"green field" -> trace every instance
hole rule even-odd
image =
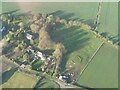
[[[68,51],[67,55],[64,56],[64,60],[62,62],[62,70],[66,70],[66,69],[70,70],[70,65],[72,65],[72,71],[78,72],[77,75],[79,75],[79,73],[82,69],[89,59],[100,45],[102,42],[102,40],[97,38],[90,32],[85,31],[79,28],[72,28],[60,27],[55,31],[53,33],[53,37],[56,37],[54,41],[62,42],[65,46]],[[95,20],[98,7],[98,3],[86,3],[82,2],[80,3],[18,3],[3,3],[3,12],[7,12],[12,11],[19,9],[21,9],[17,11],[18,14],[23,12],[26,11],[31,11],[45,13],[51,13],[66,19],[78,20],[90,24],[88,25],[93,25],[94,21]],[[81,77],[79,78],[78,83],[84,85],[91,87],[117,87],[117,79],[118,81],[117,74],[118,76],[117,69],[117,58],[118,54],[117,53],[117,49],[109,45],[104,45],[97,54],[94,58]],[[100,20],[100,24],[98,28],[98,30],[101,34],[101,32],[106,32],[110,35],[115,36],[118,34],[118,28],[117,7],[117,3],[103,3],[101,15]],[[72,63],[74,62],[75,64]]]
[[[55,15],[60,15],[64,18],[75,18],[73,19],[77,18],[84,21],[85,19],[85,21],[90,19],[92,19],[90,20],[95,19],[95,17],[97,10],[98,3],[88,3],[90,2],[83,3],[85,2],[77,3],[55,3],[57,2],[49,3],[37,3],[39,2],[35,3],[15,3],[11,2],[10,4],[10,2],[8,3],[4,2],[3,5],[3,12],[9,12],[14,10],[21,9],[17,12],[22,12],[26,10],[27,11],[39,12],[44,13],[49,13],[56,12]],[[7,8],[6,6],[7,4]]]
[[[16,71],[8,81],[1,86],[4,88],[32,88],[36,82],[37,81],[37,77],[28,75],[24,73]]]
[[[10,79],[12,75],[16,72],[17,68],[9,68],[9,69],[3,72],[1,72],[2,74],[1,73],[2,79],[2,83],[0,85],[5,83]]]
[[[93,33],[83,30],[79,28],[73,28],[75,27],[71,28],[62,27],[58,28],[57,29],[57,30],[52,32],[55,41],[62,42],[65,46],[67,50],[67,55],[65,55],[61,65],[62,65],[61,68],[62,66],[62,71],[66,69],[69,69],[67,70],[71,71],[71,74],[74,70],[76,72],[80,72],[85,65],[91,57],[96,50],[100,45],[102,42],[102,40],[98,38],[96,38],[93,34]],[[71,64],[72,68],[69,67]],[[72,63],[74,62],[75,64]],[[79,75],[78,73],[77,75]]]
[[[59,85],[54,82],[47,79],[43,79],[39,81],[35,87],[36,88],[59,88]]]
[[[80,85],[85,85],[89,87],[100,88],[117,88],[118,86],[118,50],[112,46],[107,44],[105,44],[100,50],[97,54],[93,59],[92,61],[87,68],[80,78],[79,77],[78,83],[82,84]]]
[[[79,28],[72,28],[60,27],[59,29],[58,27],[56,31],[53,31],[53,37],[57,39],[55,40],[58,42],[62,42],[65,46],[68,51],[67,55],[65,57],[64,55],[64,59],[62,63],[62,65],[63,69],[68,68],[69,70],[69,64],[72,64],[71,60],[72,61],[73,61],[77,64],[73,65],[72,65],[74,70],[78,72],[82,69],[87,62],[88,60],[95,51],[99,46],[101,44],[102,40],[95,38],[95,36],[91,33],[83,30]],[[6,12],[12,10],[20,9],[22,10],[18,11],[20,13],[23,9],[24,6],[26,6],[25,10],[29,10],[28,9],[35,11],[33,12],[51,13],[51,12],[55,15],[59,16],[66,19],[72,19],[79,20],[83,22],[89,23],[90,25],[94,21],[97,9],[98,3],[33,3],[32,2],[32,7],[28,7],[31,5],[31,3],[11,3],[3,3],[4,6],[8,4],[8,7],[3,7],[3,11]],[[83,62],[80,62],[79,58],[77,57],[81,57],[81,58]],[[93,9],[88,9],[88,8],[92,8]],[[80,8],[80,10],[77,9]],[[72,7],[74,8],[71,8]]]
[[[86,2],[81,2],[77,3],[79,2],[74,3],[70,2],[68,4],[67,2],[61,3],[63,2],[59,3],[46,3],[48,2],[44,3],[19,3],[7,2],[9,3],[4,2],[3,5],[3,10],[1,11],[5,12],[8,12],[19,9],[21,9],[17,11],[20,13],[24,11],[30,11],[46,13],[50,13],[55,12],[54,15],[57,15],[67,19],[70,19],[79,20],[83,22],[87,23],[91,25],[93,25],[95,18],[96,20],[96,15],[98,7],[98,2],[92,2],[94,3]],[[117,16],[118,18],[118,12],[117,14],[118,8],[118,3],[116,2],[104,2],[102,6],[101,12],[100,23],[98,30],[100,32],[107,32],[109,35],[116,36],[118,32],[118,20]]]
[[[101,11],[100,24],[98,30],[100,32],[107,32],[109,36],[110,35],[115,36],[117,37],[118,33],[118,3],[116,2],[117,3],[113,2],[108,2],[110,3],[103,3],[103,6],[101,10],[102,12]]]

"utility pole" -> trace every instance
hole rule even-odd
[[[95,26],[94,30],[97,30],[97,26],[99,23],[100,16],[102,5],[103,1],[101,0],[100,0],[97,13],[96,17],[95,22],[94,21]]]

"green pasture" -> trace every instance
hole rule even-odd
[[[56,30],[52,32],[51,31],[53,38],[53,40],[57,42],[62,42],[66,48],[68,53],[63,56],[64,57],[62,63],[61,61],[62,73],[63,71],[64,70],[69,70],[69,72],[72,68],[75,72],[80,72],[86,64],[96,50],[100,45],[102,42],[103,41],[99,38],[96,38],[94,34],[92,33],[79,28],[74,27],[68,28],[60,26],[61,27],[57,27],[57,30]],[[70,69],[70,65],[72,66]],[[74,65],[73,63],[74,61]]]
[[[78,76],[80,72],[85,65],[102,42],[102,40],[98,38],[97,39],[93,33],[77,28],[74,27],[68,28],[61,26],[56,30],[52,32],[52,36],[55,42],[62,42],[65,46],[68,52],[65,56],[64,54],[64,58],[61,65],[62,67],[62,71],[70,70],[73,69],[72,71],[78,72],[77,74]],[[51,13],[54,15],[59,16],[65,19],[70,20],[78,20],[82,22],[86,23],[92,26],[93,26],[96,15],[98,8],[98,2],[90,3],[91,2],[83,3],[85,2],[75,3],[48,3],[16,3],[10,2],[12,3],[3,3],[3,12],[8,12],[18,10],[16,13],[19,14],[23,13],[25,11],[31,11],[45,13]],[[79,84],[88,86],[89,87],[98,87],[102,88],[107,87],[117,87],[118,79],[117,77],[118,73],[117,57],[118,57],[117,49],[116,49],[112,46],[108,44],[105,44],[100,50],[94,58],[80,78],[79,76],[78,82]],[[107,3],[103,3],[101,11],[100,24],[97,30],[101,33],[102,32],[107,32],[108,34],[109,35],[117,37],[118,32],[117,3],[109,2],[105,2]],[[45,84],[42,86],[46,88]],[[47,88],[48,87],[50,83],[48,83]],[[69,67],[72,66],[71,68]]]
[[[54,15],[58,15],[59,17],[59,15],[64,18],[69,19],[69,18],[73,18],[77,20],[77,19],[84,20],[94,19],[96,14],[98,3],[88,3],[90,2],[83,3],[85,2],[77,3],[79,2],[74,3],[70,2],[71,3],[63,2],[64,3],[60,2],[61,3],[54,2],[50,3],[46,2],[45,3],[35,2],[30,3],[30,2],[25,3],[25,2],[18,3],[16,2],[17,3],[13,2],[4,2],[2,3],[3,7],[3,13],[6,12],[8,12],[18,10],[17,12],[23,12],[24,10],[29,11],[35,12],[48,13],[54,13]]]
[[[93,59],[92,61],[86,69],[82,75],[78,80],[78,83],[82,85],[86,85],[87,87],[100,88],[117,88],[118,86],[118,50],[112,46],[108,44],[105,44],[99,51]]]
[[[113,37],[117,38],[118,32],[118,3],[116,2],[104,2],[102,6],[100,20],[100,24],[98,28],[98,30],[100,33],[104,32],[108,32],[106,33],[110,36],[115,36]]]
[[[7,82],[2,85],[3,88],[32,88],[35,84],[37,80],[37,77],[35,76],[31,76],[21,72],[17,71],[16,71]],[[9,76],[9,75],[8,74],[8,76]]]
[[[40,80],[36,85],[35,88],[59,88],[59,85],[58,84],[54,82],[44,78],[45,79]]]
[[[66,19],[78,20],[89,24],[89,25],[93,26],[94,22],[94,21],[96,18],[96,16],[98,8],[99,3],[97,2],[58,2],[60,3],[54,2],[51,3],[47,2],[42,2],[44,3],[36,2],[32,3],[28,2],[27,3],[23,2],[19,3],[15,2],[3,2],[2,5],[3,6],[2,10],[3,14],[4,12],[8,12],[12,11],[15,12],[15,10],[18,10],[17,13],[21,13],[29,11],[36,12],[47,13],[51,13],[55,15],[59,16]],[[103,32],[107,32],[109,35],[116,36],[118,32],[118,3],[116,2],[104,2],[102,5],[100,20],[100,24],[98,28],[98,30],[100,33]]]

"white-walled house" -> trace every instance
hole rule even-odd
[[[21,69],[25,68],[26,65],[22,64],[20,67]]]
[[[41,60],[46,60],[46,57],[41,53],[43,52],[38,51],[36,54],[37,56],[41,58]]]
[[[27,32],[26,37],[27,39],[32,40],[32,35],[28,33]]]
[[[39,57],[42,57],[42,52],[38,51],[37,51],[36,55]]]
[[[3,26],[0,30],[2,32],[6,30],[5,26],[4,28]]]
[[[63,76],[61,75],[57,78],[62,81],[67,82],[68,77],[67,76]]]

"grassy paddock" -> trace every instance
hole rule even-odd
[[[21,3],[23,2],[20,3],[10,2],[7,3],[6,2],[2,3],[3,5],[3,12],[8,12],[16,10],[18,10],[17,12],[19,13],[20,11],[20,13],[24,11],[31,11],[35,12],[48,13],[53,13],[55,15],[60,16],[67,19],[72,18],[80,19],[80,20],[89,22],[90,23],[93,18],[94,20],[97,10],[98,3],[81,2],[79,4],[78,2],[74,3],[71,2],[67,3],[61,2],[59,3],[55,2],[51,3],[47,2],[43,3],[45,2],[42,3],[36,2],[29,3],[31,2],[24,3],[26,2]]]
[[[96,50],[100,45],[102,42],[102,40],[98,38],[95,37],[93,33],[83,30],[79,28],[72,27],[70,28],[62,27],[58,27],[57,30],[53,31],[53,33],[52,33],[54,41],[58,42],[62,42],[66,48],[67,50],[67,54],[65,55],[64,56],[63,60],[61,64],[62,73],[65,70],[67,70],[72,73],[75,72],[76,75],[79,75],[79,73],[86,64]],[[73,67],[70,67],[71,66]]]
[[[105,44],[99,51],[93,59],[92,61],[87,68],[80,78],[79,77],[78,83],[84,85],[91,87],[98,88],[117,88],[118,86],[118,53],[117,49],[112,46],[108,44]]]
[[[3,88],[32,88],[36,82],[37,81],[37,77],[33,76],[27,75],[24,73],[17,71],[13,74],[13,75],[7,82],[2,85]]]
[[[117,37],[118,31],[118,3],[116,2],[104,2],[102,6],[100,20],[100,24],[98,28],[98,32],[101,32],[99,33],[103,32],[107,32],[108,34],[109,35],[116,36],[115,39]]]
[[[44,78],[45,79],[40,80],[35,87],[36,88],[59,88],[59,85],[58,84],[54,82]]]

